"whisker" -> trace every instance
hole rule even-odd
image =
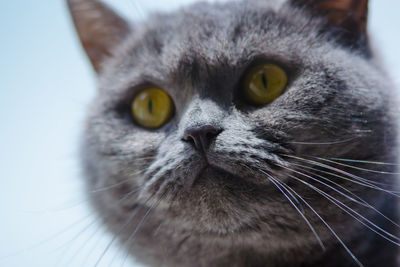
[[[400,193],[400,191],[388,190],[383,188],[376,185],[371,182],[361,182],[357,180],[351,179],[353,178],[345,177],[343,176],[332,172],[326,171],[319,169],[315,169],[311,167],[309,168],[311,168],[318,172],[323,173],[328,175],[333,176],[337,178],[349,181],[353,183],[357,184],[370,188],[380,191],[385,192],[389,192],[394,194],[394,196],[396,196],[400,197],[398,194]],[[392,185],[384,183],[375,183],[384,186],[392,186]]]
[[[312,160],[305,159],[300,157],[290,155],[282,154],[284,156],[297,159],[315,166],[317,166],[325,168],[355,179],[356,180],[351,180],[347,179],[347,180],[352,181],[356,183],[356,181],[360,182],[361,181],[359,184],[367,187],[374,188],[374,189],[382,191],[397,197],[400,197],[400,196],[396,194],[398,192],[387,190],[378,186],[374,185],[377,184],[385,186],[391,186],[391,184],[387,184],[374,181],[360,177],[342,170],[323,163]],[[345,179],[343,176],[334,175],[338,177]]]
[[[90,214],[81,219],[80,219],[63,229],[59,232],[53,235],[46,239],[39,242],[38,243],[23,249],[2,257],[1,256],[0,261],[2,261],[8,258],[13,257],[25,252],[36,248],[52,241],[63,234],[69,231],[78,225],[82,223],[93,216],[94,215]],[[112,207],[116,207],[117,206],[123,201],[137,192],[142,188],[140,187],[133,190],[131,191],[126,194],[114,204],[113,203]],[[101,220],[101,218],[97,217],[93,220],[91,220],[91,222],[84,227],[84,230],[81,230],[80,234],[81,233],[91,225]],[[56,249],[53,251],[56,251],[60,249],[73,242],[77,239],[78,235],[75,236],[75,237]]]
[[[353,218],[375,233],[377,234],[386,240],[400,247],[400,243],[397,242],[389,238],[390,237],[397,240],[400,240],[400,237],[398,237],[388,232],[366,218],[339,200],[331,196],[325,192],[314,186],[293,175],[288,176],[304,184],[323,196],[336,206],[345,212]],[[352,213],[357,214],[358,218],[354,215]],[[367,225],[370,224],[371,226]],[[379,230],[380,232],[377,231]]]
[[[342,189],[351,195],[359,200],[360,201],[354,201],[358,204],[371,209],[393,224],[395,226],[400,228],[400,225],[393,220],[388,217],[366,201],[354,193],[342,186],[334,182],[327,178],[307,170],[302,170],[312,175],[314,175],[318,177],[334,184]],[[312,169],[312,167],[303,166],[298,164],[293,164],[303,168]],[[351,198],[347,198],[353,201]]]
[[[140,187],[141,188],[136,188],[127,193],[116,202],[112,204],[111,208],[119,206],[119,204],[136,193],[142,188]],[[89,224],[93,224],[97,222],[101,221],[101,217],[97,217]],[[110,219],[111,215],[110,215],[105,218],[106,221]],[[94,250],[96,246],[95,244],[95,247],[92,249]]]
[[[79,266],[87,266],[87,262],[89,261],[90,256],[94,253],[100,239],[100,236],[95,240],[94,244],[86,255],[83,261]],[[102,229],[100,228],[102,227],[100,224],[96,231],[97,232]],[[78,252],[79,254],[79,251]]]
[[[112,185],[91,191],[90,193],[94,194],[99,193],[110,190],[111,189],[113,189],[119,187],[119,186],[124,184],[131,180],[131,178],[129,178],[127,179]],[[139,186],[142,187],[144,186]]]
[[[62,254],[66,255],[64,254],[68,253],[69,249],[71,249],[71,245],[85,232],[92,226],[97,222],[97,220],[93,220],[88,224],[80,231],[70,239],[70,240],[53,250],[56,251],[61,249],[64,248],[69,245],[69,248]],[[59,263],[62,259],[62,256],[59,260]],[[58,266],[58,264],[55,265]]]
[[[287,193],[291,196],[292,200],[294,200],[296,202],[296,206],[300,207],[301,212],[304,213],[304,209],[303,206],[294,195],[290,194],[292,193],[290,192]],[[241,166],[246,168],[250,170],[250,171],[254,171],[249,167],[245,165],[241,164],[240,164]],[[259,171],[263,172],[260,168]]]
[[[359,197],[353,193],[349,190],[342,186],[332,181],[325,177],[319,175],[307,170],[302,170],[305,172],[320,178],[335,185],[339,187],[353,196],[355,196],[355,198],[349,196],[337,189],[313,177],[306,174],[293,169],[285,166],[286,169],[297,173],[301,175],[319,183],[326,186],[341,195],[354,202],[363,206],[368,206],[364,203],[357,200],[355,199]],[[291,164],[299,167],[303,167],[302,165],[293,163]],[[279,166],[283,167],[280,165],[279,165]]]
[[[349,162],[356,163],[370,164],[381,165],[399,166],[400,166],[400,164],[393,163],[381,162],[374,161],[358,160],[350,159],[338,158],[332,157],[334,158],[329,158],[329,159],[337,161]]]
[[[290,165],[292,165],[298,168],[300,168],[304,171],[306,171],[323,179],[330,182],[331,183],[336,185],[346,191],[353,194],[353,193],[344,187],[337,183],[321,175],[316,174],[321,173],[338,178],[367,187],[373,188],[375,186],[373,185],[367,184],[345,177],[339,175],[335,173],[326,171],[320,169],[316,169],[313,167],[291,162]]]
[[[95,267],[97,267],[100,263],[109,249],[110,249],[112,245],[120,235],[129,225],[133,220],[139,211],[139,208],[136,208],[124,223],[103,251],[99,258],[96,262],[94,266]],[[145,202],[146,203],[148,203],[154,196],[154,194],[153,194],[147,198]],[[127,195],[132,193],[133,192],[137,192],[137,190],[133,190],[133,191],[128,193]],[[124,198],[126,199],[126,195]]]
[[[289,202],[296,210],[304,220],[312,232],[323,251],[327,250],[326,249],[322,241],[314,228],[307,218],[293,202],[291,198],[283,191],[280,185],[282,185],[279,181],[272,176],[266,172],[260,169],[258,170],[267,176],[267,177],[278,189],[286,198]],[[286,189],[284,190],[289,193]],[[290,195],[292,195],[293,196],[291,192]]]
[[[309,156],[307,156],[316,159],[318,159],[326,162],[333,163],[338,165],[343,166],[350,168],[359,170],[364,171],[381,174],[399,175],[400,173],[392,172],[379,171],[363,168],[358,167],[347,164],[342,163],[327,159],[319,157]]]
[[[64,244],[56,249],[57,250],[58,250],[64,247],[69,244],[70,244],[70,249],[73,242],[74,243],[78,238],[80,236],[88,229],[93,225],[96,223],[98,223],[101,219],[102,218],[98,217],[93,220],[77,234],[70,240],[68,241]],[[115,207],[117,206],[123,201],[129,197],[133,194],[137,192],[140,189],[135,189],[126,194],[121,198],[114,204],[112,205]],[[105,219],[107,220],[111,217],[109,216]],[[68,252],[64,252],[65,255]],[[99,226],[98,231],[100,228]]]
[[[154,209],[158,207],[158,206],[167,194],[168,192],[168,188],[159,198],[158,200],[153,203],[142,218],[137,225],[134,230],[129,236],[127,239],[127,241],[129,240],[132,244],[134,240],[137,233],[146,221],[150,214]],[[128,253],[127,253],[122,263],[122,267],[124,265],[128,257]]]
[[[99,258],[96,262],[94,266],[95,267],[97,267],[100,263],[101,261],[104,257],[108,250],[109,250],[116,240],[120,235],[133,220],[136,215],[137,215],[139,208],[136,208],[124,223],[119,230],[108,244],[101,254]]]
[[[350,256],[355,262],[358,266],[363,267],[365,267],[364,266],[352,252],[346,245],[333,229],[309,203],[305,200],[293,189],[290,186],[286,185],[285,185],[288,189],[292,191],[300,200],[304,202],[306,206],[308,206],[313,213],[317,216],[328,229],[338,241]]]
[[[83,242],[81,246],[80,245],[76,251],[75,251],[71,257],[69,257],[68,261],[65,265],[65,267],[69,266],[81,251],[83,251],[85,248],[89,243],[96,235],[101,229],[101,225],[100,224],[87,239]],[[82,264],[81,266],[86,266],[86,264]],[[88,256],[90,256],[89,254]]]
[[[353,137],[351,138],[337,141],[327,142],[298,142],[296,141],[288,142],[286,143],[293,144],[310,145],[331,145],[345,143],[352,141],[359,137]]]
[[[45,208],[40,210],[37,210],[21,211],[25,213],[38,214],[65,212],[67,210],[73,209],[84,204],[85,203],[89,202],[90,198],[82,197],[82,198],[75,200],[72,199],[67,202],[61,204],[57,204],[57,206],[54,206],[49,208]]]
[[[133,177],[129,177],[129,178],[123,180],[112,185],[107,186],[92,190],[93,191],[90,191],[91,194],[95,194],[110,190],[111,189],[115,188],[128,182],[135,179]],[[143,173],[147,170],[142,170],[132,174],[132,175],[136,175],[142,173]],[[137,188],[142,187],[144,186],[140,186]]]
[[[7,255],[0,257],[0,261],[3,261],[9,258],[14,257],[26,252],[34,249],[38,247],[46,244],[50,242],[74,228],[78,225],[81,224],[92,216],[91,213],[83,218],[76,221],[71,224],[60,231],[49,237],[35,244],[23,249]]]
[[[142,20],[146,18],[145,14],[142,8],[139,3],[136,2],[138,1],[133,0],[132,1],[128,1],[130,2],[132,6],[135,10],[138,16],[140,16]]]

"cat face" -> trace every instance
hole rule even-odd
[[[90,57],[99,73],[99,91],[90,108],[82,146],[84,166],[94,204],[104,221],[128,249],[147,262],[197,266],[193,262],[203,255],[209,255],[198,262],[198,266],[212,262],[226,263],[228,255],[235,257],[250,252],[258,256],[257,261],[280,262],[298,261],[322,243],[330,249],[340,243],[328,228],[352,241],[357,229],[365,229],[349,213],[349,209],[367,218],[375,216],[376,212],[358,197],[381,204],[392,195],[388,191],[394,180],[378,175],[381,171],[395,171],[392,165],[374,166],[374,172],[363,172],[338,159],[352,159],[368,161],[395,161],[395,124],[391,114],[390,84],[369,52],[362,27],[350,37],[338,31],[332,36],[331,25],[321,18],[311,19],[310,10],[300,10],[293,4],[274,1],[253,1],[222,4],[197,4],[168,15],[158,15],[133,29],[118,20],[118,33],[126,40],[115,47],[116,38],[101,49],[112,55],[109,59]],[[268,104],[254,104],[245,97],[245,78],[253,69],[266,64],[278,65],[288,77],[284,92]],[[132,115],[132,101],[147,88],[160,88],[170,97],[173,107],[170,119],[159,128],[143,127]],[[350,39],[358,38],[357,45],[347,46]],[[292,252],[294,256],[278,256],[283,252]],[[93,49],[86,45],[89,56]],[[99,10],[111,12],[103,6]],[[388,188],[378,183],[388,183]]]

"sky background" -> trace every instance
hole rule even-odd
[[[110,241],[110,236],[99,227],[86,204],[81,177],[78,158],[79,137],[87,105],[95,92],[96,77],[89,64],[76,37],[63,0],[40,1],[28,0],[1,0],[0,5],[0,140],[0,209],[1,213],[0,228],[0,266],[20,267],[25,266],[37,267],[93,266],[100,257]],[[370,7],[370,28],[377,47],[379,47],[387,67],[398,85],[400,83],[400,19],[398,13],[400,9],[400,0],[373,0]],[[182,0],[169,1],[143,0],[110,0],[117,9],[132,20],[142,20],[152,11],[169,10],[194,1]],[[126,257],[115,245],[104,256],[99,266],[121,266]],[[135,265],[127,259],[125,266]]]

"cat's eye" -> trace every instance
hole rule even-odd
[[[243,92],[247,100],[253,104],[262,105],[270,103],[280,96],[286,88],[288,79],[286,72],[282,68],[275,64],[263,64],[252,68],[246,75],[243,81]]]
[[[146,128],[155,129],[159,128],[168,122],[171,118],[173,114],[174,106],[172,101],[170,97],[164,90],[157,88],[149,88],[141,91],[136,95],[131,105],[132,116],[137,124],[141,126]]]

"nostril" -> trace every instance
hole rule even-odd
[[[184,133],[184,137],[183,140],[189,142],[198,150],[204,152],[208,149],[209,145],[214,138],[222,132],[222,128],[210,125],[202,125],[200,126],[195,126],[187,128]]]
[[[209,139],[214,138],[212,137],[216,134],[212,133],[207,133],[206,135],[207,139]]]
[[[200,142],[201,138],[195,135],[191,134],[185,134],[184,138],[183,139],[183,140],[188,142],[192,144],[195,148],[201,148],[202,146],[202,144]]]
[[[222,130],[220,129],[216,130],[218,129],[214,129],[206,133],[206,137],[209,141],[210,140],[217,136]]]

